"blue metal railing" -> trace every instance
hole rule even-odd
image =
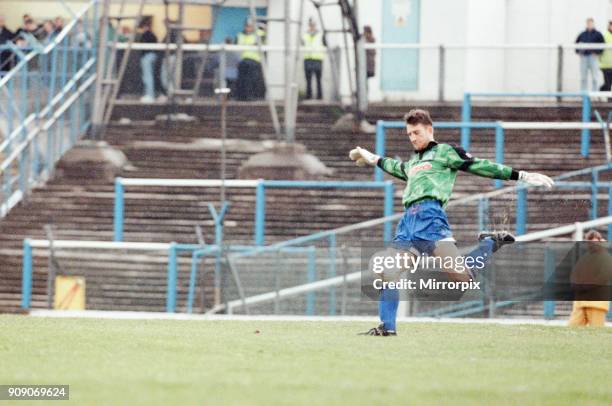
[[[496,92],[465,92],[463,98],[461,120],[465,123],[470,123],[472,120],[472,101],[474,97],[483,98],[523,98],[527,97],[536,98],[544,98],[577,97],[582,99],[582,123],[589,123],[591,119],[591,98],[588,92],[568,93],[561,92],[545,93],[518,93],[506,92],[502,93]],[[581,131],[581,155],[587,158],[589,154],[590,134],[590,130],[584,127]],[[467,150],[466,145],[469,146],[469,142],[471,135],[471,128],[477,127],[463,127],[461,130],[461,144]]]
[[[95,78],[95,43],[82,43],[77,40],[85,34],[95,38],[95,32],[88,34],[89,22],[96,19],[98,0],[93,0],[48,44],[38,44],[26,55],[21,48],[11,44],[6,45],[19,57],[18,63],[0,79],[0,114],[3,127],[0,131],[5,136],[0,138],[0,219],[29,192],[30,188],[49,177],[57,160],[88,130],[90,122],[90,112],[86,106]]]
[[[266,189],[349,189],[353,190],[364,189],[383,189],[384,193],[384,203],[383,212],[384,216],[389,216],[393,214],[393,203],[394,187],[391,181],[378,182],[364,181],[295,181],[270,180],[258,180],[255,186],[255,213],[254,244],[258,246],[263,246],[265,242],[266,208]],[[114,241],[122,241],[124,232],[125,192],[125,188],[122,178],[116,178],[115,183],[114,216]],[[384,226],[383,237],[384,241],[391,241],[392,225],[389,223]]]

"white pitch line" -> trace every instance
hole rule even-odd
[[[286,321],[291,322],[295,321],[328,322],[367,322],[378,323],[378,318],[374,316],[303,316],[281,315],[211,315],[176,313],[148,312],[118,311],[69,311],[47,310],[31,310],[30,315],[34,317],[65,318],[82,318],[128,320],[184,320],[217,321],[221,320],[234,321]],[[470,318],[452,318],[411,317],[407,318],[398,318],[399,323],[444,323],[469,324],[525,325],[567,326],[567,320],[554,320],[511,318],[480,319]],[[607,322],[605,327],[612,327],[612,322]]]

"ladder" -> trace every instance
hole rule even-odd
[[[138,12],[134,15],[124,15],[126,0],[121,0],[118,15],[110,15],[110,0],[104,0],[100,30],[100,40],[97,59],[98,63],[94,103],[92,117],[92,139],[101,139],[104,129],[109,123],[131,52],[138,26],[141,21],[145,0],[138,0]],[[118,70],[115,69],[119,32],[122,20],[133,20],[133,28],[128,38],[127,45],[120,62]],[[109,44],[109,28],[113,27],[112,22],[116,23],[112,39]]]
[[[347,0],[310,0],[317,12],[321,26],[324,44],[329,44],[328,39],[330,34],[340,34],[344,45],[347,70],[347,74],[352,107],[357,114],[357,120],[362,120],[365,109],[365,61],[363,58],[362,37],[359,31],[356,15],[356,0],[354,0],[353,5]],[[322,13],[322,7],[335,7],[339,7],[342,18],[341,28],[327,28]],[[339,86],[339,78],[335,76],[339,70],[340,61],[337,60],[333,52],[329,52],[330,62],[332,66],[332,73],[334,82]],[[356,69],[351,70],[349,47],[349,38],[352,39],[355,61],[354,65]]]
[[[284,87],[284,115],[285,137],[287,142],[293,143],[295,139],[295,126],[297,114],[298,88],[297,90],[297,67],[299,62],[300,54],[302,19],[304,4],[304,0],[300,0],[300,9],[299,16],[297,20],[292,19],[290,6],[291,0],[284,0],[284,18],[273,18],[257,16],[255,7],[254,0],[249,0],[249,11],[251,19],[255,24],[258,22],[277,22],[284,23],[284,35],[285,45],[284,55],[285,59],[284,68],[284,82],[282,86]],[[270,81],[269,67],[266,54],[264,53],[260,37],[256,35],[258,52],[262,62],[262,70],[265,84],[267,89],[266,94],[276,134],[280,137],[281,130],[276,109],[269,90],[271,86]],[[297,25],[295,43],[291,44],[291,28],[293,24]],[[291,56],[291,51],[292,45],[295,53],[293,59]]]

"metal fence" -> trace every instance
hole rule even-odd
[[[24,197],[32,187],[49,178],[57,161],[89,128],[93,85],[96,78],[95,44],[97,40],[94,23],[97,19],[97,0],[92,0],[51,42],[34,50],[25,56],[17,46],[11,49],[21,57],[15,67],[0,80],[0,177],[0,219]]]
[[[580,89],[579,58],[575,54],[576,49],[587,48],[612,49],[611,45],[603,44],[443,44],[375,44],[365,44],[363,51],[376,51],[376,73],[369,81],[368,97],[372,101],[422,100],[454,101],[461,100],[465,92],[497,92],[562,93],[556,100],[575,100],[581,97],[574,95],[585,89]],[[204,71],[204,87],[208,87],[208,94],[212,95],[213,88],[227,83],[225,72],[245,50],[258,50],[253,46],[190,43],[183,46],[185,71],[183,80],[185,85],[195,82],[195,68],[206,54],[207,61]],[[324,100],[347,100],[354,88],[351,78],[354,67],[353,50],[340,45],[319,50],[327,54],[323,67]],[[262,47],[268,57],[268,67],[271,78],[282,78],[284,46],[267,45]],[[383,64],[390,60],[398,60],[401,66],[396,67],[404,73],[400,81],[385,77]],[[124,78],[123,97],[128,98],[130,94],[137,94],[140,90],[139,82]],[[131,46],[135,51],[152,50],[163,53],[167,45],[138,43]],[[139,80],[140,72],[137,52],[128,66],[128,75]],[[282,83],[271,79],[269,90],[275,99],[283,99]],[[301,63],[297,68],[300,88],[306,86]],[[166,76],[163,61],[160,71],[160,81],[165,82]],[[118,44],[117,52],[123,52],[128,44]],[[302,48],[300,54],[312,51]],[[176,44],[170,44],[170,49],[175,49]]]

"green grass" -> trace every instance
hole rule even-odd
[[[125,404],[193,405],[198,404],[425,404],[612,404],[612,329],[577,329],[542,326],[471,325],[418,323],[400,324],[398,337],[363,337],[354,334],[371,326],[367,323],[347,322],[216,321],[53,319],[0,315],[0,384],[69,384],[71,400],[78,404],[118,405]]]

